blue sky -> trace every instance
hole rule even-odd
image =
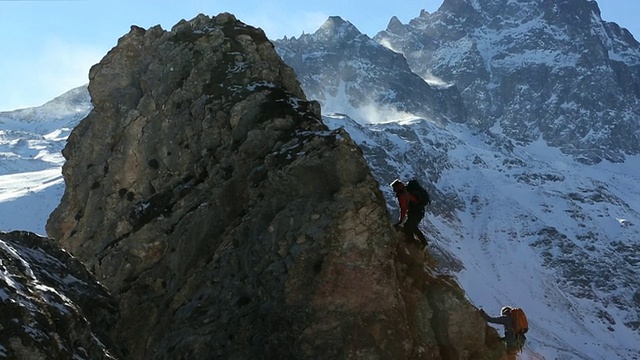
[[[40,105],[73,88],[87,83],[89,67],[96,63],[117,43],[117,39],[128,32],[132,24],[147,28],[158,24],[168,30],[181,19],[191,19],[199,13],[215,15],[221,12],[231,12],[244,22],[262,28],[270,38],[276,39],[285,36],[298,36],[303,32],[314,32],[329,16],[338,15],[354,24],[361,31],[371,36],[384,29],[393,14],[404,23],[418,16],[421,8],[433,13],[440,5],[443,0],[318,0],[309,2],[296,0],[51,0],[0,0],[0,111]],[[640,39],[640,0],[599,0],[603,20],[616,22],[629,30]]]

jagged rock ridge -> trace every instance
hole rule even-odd
[[[262,32],[237,21],[231,14],[222,14],[212,18],[201,15],[190,21],[182,21],[169,32],[157,27],[146,30],[135,27],[91,70],[89,87],[94,109],[73,131],[63,152],[67,160],[63,169],[66,187],[63,199],[46,224],[50,235],[81,260],[114,295],[121,315],[109,333],[125,358],[402,358],[457,359],[498,358],[501,348],[484,345],[494,334],[475,313],[462,292],[448,277],[437,275],[424,266],[424,254],[410,244],[399,242],[386,211],[385,201],[357,146],[343,130],[330,131],[321,121],[318,104],[307,101],[291,68],[284,64]]]
[[[443,122],[452,121],[463,122],[466,118],[466,111],[457,88],[450,84],[427,82],[412,72],[403,56],[384,47],[360,32],[353,24],[335,16],[330,18],[313,34],[306,34],[297,39],[293,38],[275,41],[278,52],[286,63],[294,68],[308,96],[319,101],[325,112],[347,112],[361,121],[370,121],[372,117],[412,115],[418,115]]]
[[[387,29],[376,35],[373,39],[405,55],[412,70],[425,79],[436,77],[455,84],[460,90],[472,123],[479,128],[502,132],[514,140],[526,144],[540,139],[585,163],[596,163],[603,160],[622,162],[626,155],[640,154],[640,45],[629,32],[612,23],[602,21],[597,2],[585,0],[532,1],[486,0],[445,0],[439,10],[431,14],[425,12],[405,25],[392,21]]]

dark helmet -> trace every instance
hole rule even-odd
[[[512,308],[509,306],[505,306],[501,308],[501,312],[500,312],[502,316],[506,316],[507,315],[511,312]]]

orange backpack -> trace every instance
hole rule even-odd
[[[528,330],[528,323],[527,318],[524,312],[521,308],[512,308],[509,314],[512,319],[514,327],[514,331],[516,335],[525,334]]]

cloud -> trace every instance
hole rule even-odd
[[[0,64],[3,69],[0,74],[6,84],[12,84],[10,89],[3,84],[0,88],[0,110],[12,110],[25,107],[39,106],[71,89],[88,83],[88,74],[90,67],[100,61],[108,50],[91,45],[70,43],[57,39],[48,39],[38,47],[26,47],[20,50],[21,56],[5,57]]]

